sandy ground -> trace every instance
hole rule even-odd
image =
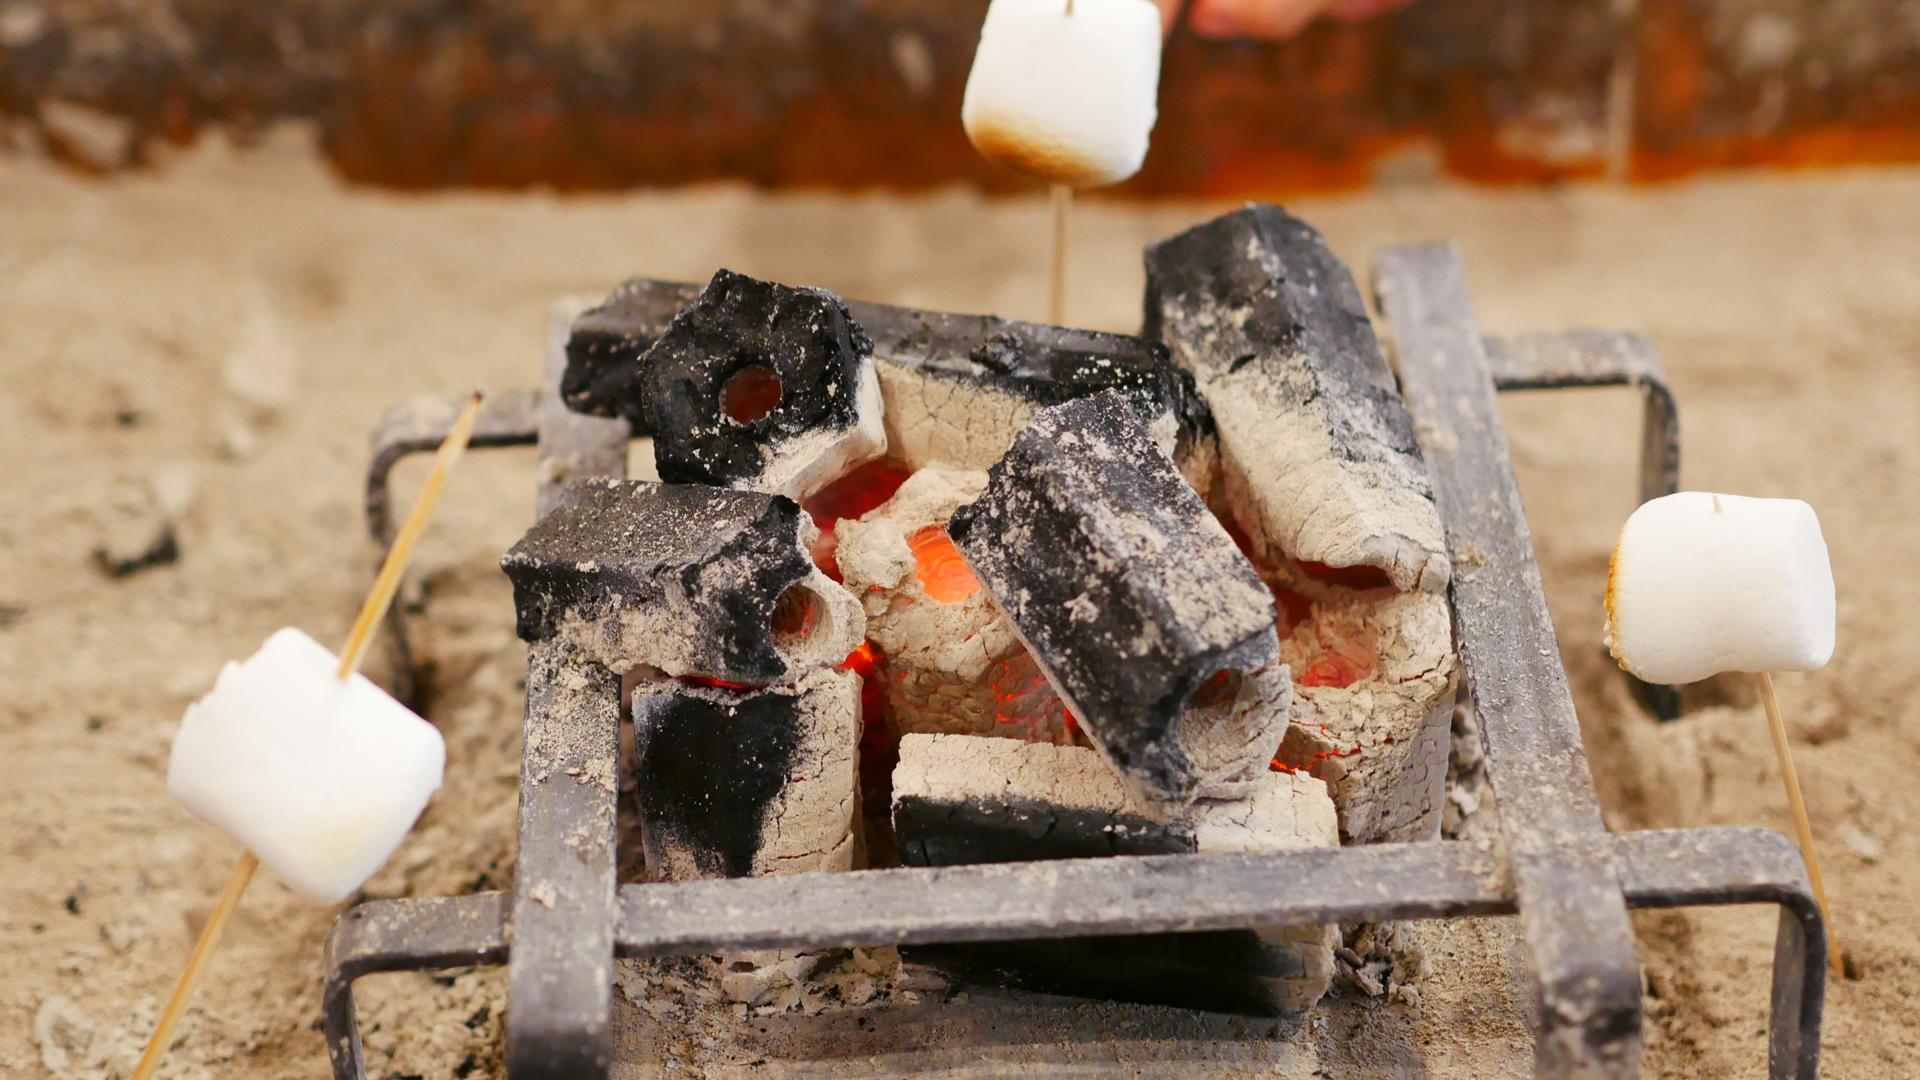
[[[1043,306],[1044,206],[951,193],[919,197],[764,196],[726,189],[578,200],[470,195],[407,198],[339,187],[295,133],[238,156],[213,141],[150,174],[101,184],[74,179],[31,159],[0,157],[0,888],[0,1074],[125,1075],[237,852],[164,795],[164,758],[177,716],[219,668],[287,622],[340,639],[371,573],[358,505],[367,431],[386,404],[416,392],[534,384],[546,302],[638,274],[701,279],[717,265],[888,302],[1036,317]],[[1490,332],[1606,325],[1646,332],[1665,356],[1682,406],[1687,486],[1808,499],[1824,520],[1840,591],[1840,649],[1829,669],[1781,683],[1850,971],[1827,998],[1827,1076],[1920,1075],[1920,842],[1920,707],[1913,703],[1920,583],[1910,532],[1920,456],[1920,170],[1717,179],[1631,193],[1596,187],[1491,193],[1440,185],[1296,204],[1356,266],[1382,242],[1458,236]],[[1051,1024],[1081,1051],[1054,1055],[1057,1076],[1120,1059],[1147,1075],[1200,1038],[1230,1046],[1209,1075],[1490,1075],[1524,1068],[1508,939],[1492,924],[1466,924],[1425,938],[1435,973],[1418,1006],[1337,994],[1305,1028],[1067,1009],[1035,1022],[1033,1005],[979,995],[851,1031],[813,1030],[814,1075],[995,1075],[1007,1023]],[[1631,503],[1637,405],[1628,392],[1509,398],[1510,435],[1597,775],[1615,828],[1788,823],[1761,717],[1742,693],[1663,727],[1634,710],[1598,647],[1606,552]],[[450,783],[369,895],[440,893],[502,886],[510,869],[521,660],[495,559],[531,518],[531,454],[502,450],[469,457],[421,554],[423,649],[432,666],[430,713],[450,737]],[[320,1077],[326,1069],[317,1016],[320,944],[335,912],[307,907],[264,877],[250,893],[163,1076]],[[1761,1075],[1771,910],[1660,913],[1639,919],[1650,990],[1648,1075],[1706,1078]],[[487,1076],[498,1061],[501,985],[497,974],[370,979],[362,1006],[376,1075]],[[1091,204],[1077,220],[1070,321],[1123,331],[1137,325],[1140,247],[1220,208]],[[753,1072],[667,1013],[625,1013],[626,1076]],[[178,518],[179,562],[113,581],[95,568],[94,549],[137,550],[160,508]],[[941,1052],[918,1065],[875,1032]]]

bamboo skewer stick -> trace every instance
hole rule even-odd
[[[157,1070],[172,1035],[190,1000],[193,989],[218,941],[227,918],[236,909],[258,866],[258,859],[250,852],[244,852],[230,875],[216,908],[206,923],[174,990],[132,1075],[133,1080],[146,1080]]]
[[[1801,851],[1811,885],[1826,926],[1829,969],[1835,977],[1844,974],[1837,941],[1837,933],[1825,891],[1809,819],[1790,750],[1787,734],[1770,674],[1762,671],[1755,676],[1759,692],[1767,717]]]
[[[413,507],[389,551],[342,650],[337,677],[345,681],[357,670],[382,615],[389,607],[414,548],[427,525],[450,472],[469,444],[483,396],[476,391],[458,416],[450,432],[437,451],[434,465]],[[243,852],[231,873],[217,905],[203,929],[130,1080],[150,1080],[158,1066],[227,921],[238,906],[259,864],[252,852]]]
[[[1065,321],[1067,261],[1068,255],[1068,229],[1073,200],[1073,188],[1065,184],[1053,184],[1050,191],[1051,226],[1052,242],[1049,305],[1049,322],[1054,325],[1063,325]]]
[[[338,677],[345,680],[357,669],[372,638],[372,634],[391,603],[413,550],[427,525],[449,473],[464,453],[470,439],[482,399],[481,392],[475,392],[461,412],[448,436],[437,450],[433,467],[413,508],[388,552],[373,587],[365,601],[341,654]]]

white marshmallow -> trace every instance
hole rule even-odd
[[[1155,120],[1161,44],[1159,9],[1149,0],[1072,0],[1072,15],[1067,0],[991,0],[963,97],[962,121],[970,141],[986,158],[1054,182],[1084,187],[1117,183],[1140,169]]]
[[[1727,671],[1756,672],[1818,669],[1828,663],[1834,647],[1836,612],[1834,586],[1826,546],[1813,508],[1800,500],[1756,498],[1684,491],[1644,503],[1627,519],[1612,558],[1607,591],[1607,648],[1626,670],[1647,682],[1663,684],[1691,683]]]
[[[224,666],[212,691],[188,708],[172,747],[168,776],[169,793],[189,811],[231,835],[287,886],[311,901],[331,904],[351,895],[384,862],[408,832],[443,778],[445,750],[441,733],[361,675],[337,679],[335,655],[296,628],[279,629],[249,660]]]

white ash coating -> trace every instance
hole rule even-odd
[[[1804,501],[1683,491],[1644,503],[1625,522],[1611,560],[1607,591],[1606,647],[1627,671],[1650,683],[1678,684],[1698,681],[1722,672],[1810,671],[1828,663],[1835,645],[1836,596],[1828,553],[1815,511]]]
[[[665,589],[663,596],[644,602],[621,604],[616,596],[613,614],[591,619],[571,607],[561,617],[558,633],[591,659],[619,673],[648,668],[673,677],[710,675],[712,645],[706,625],[687,613],[697,607],[696,597],[687,595],[680,577],[664,573],[656,579]],[[859,599],[816,567],[792,587],[811,594],[814,619],[808,633],[794,638],[776,633],[772,644],[786,666],[785,680],[841,663],[865,638],[865,616]],[[744,591],[741,586],[757,572],[755,566],[742,561],[716,560],[701,566],[695,593],[712,596]],[[805,552],[818,537],[818,529],[803,515],[800,522],[798,550]]]
[[[1443,595],[1329,587],[1316,601],[1313,614],[1281,642],[1281,655],[1296,673],[1306,671],[1323,651],[1352,643],[1373,653],[1371,673],[1346,687],[1296,685],[1290,725],[1280,759],[1326,779],[1340,814],[1342,836],[1352,843],[1432,839],[1440,815],[1438,777],[1443,775],[1459,665],[1452,646],[1450,610]]]
[[[1000,459],[1021,429],[1032,419],[1036,405],[1020,395],[984,382],[929,370],[917,364],[890,361],[876,345],[876,367],[885,402],[886,436],[889,454],[915,470],[936,463],[964,469],[984,470]]]
[[[1177,363],[1192,373],[1217,425],[1222,480],[1233,516],[1268,566],[1285,556],[1335,567],[1378,566],[1400,590],[1444,591],[1451,571],[1425,465],[1397,386],[1351,274],[1313,227],[1275,206],[1251,203],[1245,207],[1148,248],[1148,332],[1163,339]]]
[[[1075,0],[1070,12],[1066,0],[991,0],[963,96],[961,120],[973,146],[991,160],[1056,183],[1090,187],[1115,183],[1135,173],[1142,164],[1155,118],[1161,43],[1159,10],[1147,0]]]
[[[949,804],[1021,803],[1151,820],[1191,831],[1200,852],[1266,852],[1339,846],[1335,810],[1325,782],[1301,772],[1266,771],[1244,799],[1201,800],[1181,808],[1139,798],[1097,752],[1087,748],[958,735],[909,734],[901,739],[900,762],[893,775],[894,798]]]
[[[1291,400],[1256,367],[1201,383],[1217,424],[1221,477],[1235,519],[1265,559],[1284,554],[1334,567],[1375,566],[1385,571],[1397,589],[1443,592],[1450,575],[1437,512],[1427,491],[1404,483],[1400,470],[1344,459],[1336,453],[1334,438],[1318,406]]]
[[[876,668],[887,695],[887,716],[896,733],[914,732],[976,734],[1066,744],[1075,741],[1065,708],[984,588],[955,603],[929,598],[919,580],[908,537],[922,528],[943,525],[955,508],[977,497],[988,481],[985,472],[931,466],[915,472],[886,503],[856,520],[836,525],[836,559],[848,590],[861,597],[867,614],[866,637],[876,651]]]
[[[187,810],[230,835],[294,892],[315,903],[332,904],[353,895],[403,840],[443,779],[446,745],[438,730],[359,674],[337,679],[338,657],[303,632],[291,627],[278,630],[248,660],[224,666],[212,691],[188,707],[172,746],[167,775],[168,792]]]
[[[855,400],[856,422],[848,427],[821,427],[762,446],[763,469],[757,476],[736,481],[729,487],[785,495],[799,502],[858,465],[886,454],[888,444],[882,392],[872,356],[863,356],[859,362]]]
[[[1290,670],[1286,663],[1274,663],[1240,676],[1238,693],[1208,705],[1190,704],[1176,723],[1176,741],[1183,747],[1196,779],[1194,796],[1203,799],[1244,799],[1263,785],[1289,727],[1291,707],[1295,693]]]

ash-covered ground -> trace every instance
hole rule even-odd
[[[634,274],[703,281],[716,266],[882,302],[1037,318],[1045,308],[1044,200],[755,194],[733,188],[583,199],[463,194],[410,197],[340,187],[297,131],[240,154],[212,140],[148,173],[107,182],[78,179],[30,157],[0,155],[0,817],[0,1073],[125,1076],[237,853],[230,842],[173,807],[163,790],[166,750],[179,713],[219,669],[289,622],[329,642],[343,636],[372,572],[359,506],[367,433],[385,406],[412,393],[534,384],[550,298],[601,291]],[[1849,969],[1827,999],[1826,1076],[1866,1078],[1920,1073],[1920,840],[1919,667],[1920,566],[1910,562],[1920,461],[1920,170],[1723,178],[1643,190],[1405,188],[1291,204],[1359,268],[1381,243],[1458,236],[1489,332],[1611,325],[1646,332],[1667,361],[1681,403],[1686,486],[1808,499],[1822,515],[1840,592],[1840,646],[1830,668],[1781,682]],[[621,1010],[622,1076],[1078,1074],[1119,1062],[1146,1076],[1521,1076],[1529,1066],[1514,940],[1493,920],[1352,941],[1359,964],[1312,1017],[1282,1023],[940,988],[879,952],[833,957],[807,990],[748,987],[760,1004],[719,1002],[696,964],[627,968],[621,983],[650,1007]],[[1507,398],[1509,432],[1602,794],[1616,829],[1743,823],[1790,828],[1761,715],[1736,684],[1678,724],[1658,726],[1633,709],[1599,644],[1607,551],[1631,504],[1639,406],[1627,390]],[[429,713],[449,737],[448,784],[369,895],[446,893],[509,884],[523,659],[497,558],[532,518],[532,451],[483,451],[464,463],[418,561],[421,650],[431,666]],[[328,1071],[317,1020],[321,941],[332,918],[263,877],[246,898],[162,1076],[321,1077]],[[1760,1075],[1774,914],[1758,908],[1638,916],[1649,987],[1648,1075],[1700,1079]],[[369,979],[361,1003],[374,1076],[473,1077],[497,1073],[505,981],[496,972]],[[1122,331],[1139,325],[1142,245],[1220,212],[1223,206],[1132,206],[1086,201],[1075,224],[1071,322]],[[147,549],[171,519],[178,560],[114,579],[95,557],[130,558]],[[425,470],[402,467],[403,500]]]

